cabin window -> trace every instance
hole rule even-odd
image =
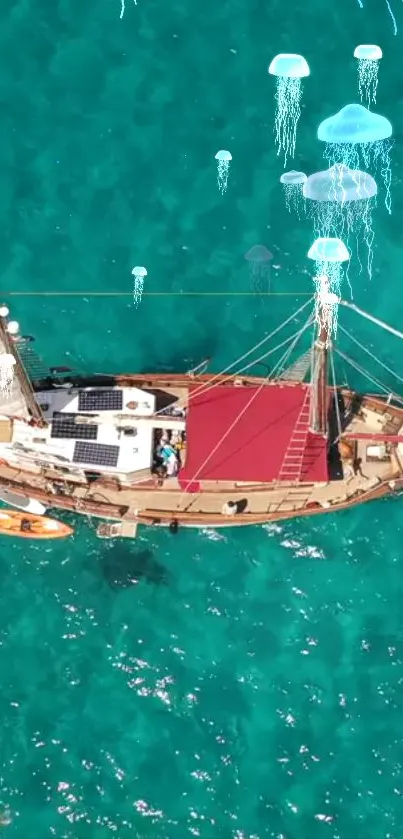
[[[126,436],[136,436],[138,432],[137,433],[137,428],[131,427],[124,427],[123,429],[119,428],[118,427],[118,431],[123,431],[123,435]]]

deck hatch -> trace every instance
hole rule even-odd
[[[76,424],[75,419],[78,414],[62,412],[55,412],[52,418],[51,431],[50,438],[65,439],[88,440],[96,440],[98,433],[98,427],[95,425]]]
[[[78,397],[78,411],[121,411],[123,408],[123,394],[122,390],[114,390],[102,390],[80,391]]]
[[[77,463],[116,468],[118,463],[120,448],[119,446],[107,445],[77,441],[74,448],[73,462]]]

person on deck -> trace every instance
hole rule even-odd
[[[20,526],[20,530],[23,532],[27,532],[31,531],[31,523],[30,521],[26,519],[22,519],[21,522]]]
[[[236,514],[237,512],[237,506],[236,502],[232,501],[227,501],[229,502],[225,502],[222,508],[222,515],[228,516],[232,516]]]

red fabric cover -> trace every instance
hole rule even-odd
[[[260,388],[217,386],[190,399],[187,418],[187,449],[186,464],[180,472],[181,486],[201,480],[223,481],[270,482],[278,478],[286,451],[305,398],[306,385],[288,385],[274,384]],[[326,439],[310,432],[307,439],[300,481],[323,482],[328,480]],[[242,415],[219,445],[217,445],[243,410]]]

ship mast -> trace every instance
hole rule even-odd
[[[313,357],[311,368],[312,372],[311,377],[310,430],[326,437],[328,429],[328,400],[327,396],[328,374],[328,353],[335,314],[337,312],[338,298],[329,291],[328,277],[317,278],[318,290],[315,297],[316,319],[316,335],[312,353]]]

